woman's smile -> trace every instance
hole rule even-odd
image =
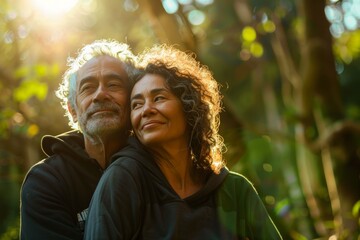
[[[155,74],[147,74],[135,84],[131,94],[131,120],[135,134],[143,144],[166,144],[172,141],[185,142],[186,136],[186,122],[181,101],[174,95],[166,85],[165,80],[162,76]]]

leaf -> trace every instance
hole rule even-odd
[[[352,209],[352,215],[355,217],[359,217],[360,211],[360,200],[356,202]]]
[[[34,67],[36,75],[37,78],[38,76],[38,78],[46,76],[48,72],[48,68],[49,68],[48,66],[41,64],[37,64],[39,65],[35,65]]]
[[[30,74],[30,68],[27,66],[22,66],[18,68],[17,68],[15,72],[15,77],[18,78],[22,78],[26,76],[29,76]]]
[[[60,73],[60,68],[58,64],[54,64],[50,67],[48,68],[50,68],[49,71],[49,75],[54,76],[58,76]]]
[[[31,138],[35,136],[37,133],[38,135],[39,130],[39,126],[35,124],[32,124],[28,126],[27,131],[27,136]]]
[[[28,80],[22,82],[19,87],[15,89],[14,94],[13,96],[15,100],[19,102],[23,102],[27,101],[32,97],[36,97],[40,100],[44,100],[46,98],[48,90],[48,87],[46,83],[42,83],[36,80]]]

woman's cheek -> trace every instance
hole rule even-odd
[[[134,129],[137,130],[138,128],[138,127],[140,120],[139,115],[138,115],[136,110],[132,110],[130,115],[131,119],[131,123]]]

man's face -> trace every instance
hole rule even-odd
[[[76,108],[73,116],[79,123],[80,128],[85,135],[94,136],[99,136],[126,133],[129,128],[129,93],[128,86],[129,84],[127,75],[124,69],[123,63],[118,59],[108,56],[99,56],[91,59],[79,69],[77,76],[76,91]]]

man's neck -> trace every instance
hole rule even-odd
[[[90,157],[95,159],[103,169],[107,169],[105,168],[110,164],[110,160],[111,156],[122,148],[126,145],[127,137],[128,136],[122,135],[124,137],[120,138],[118,134],[117,138],[109,137],[102,137],[104,138],[98,137],[89,137],[85,136],[85,149],[88,154]]]

